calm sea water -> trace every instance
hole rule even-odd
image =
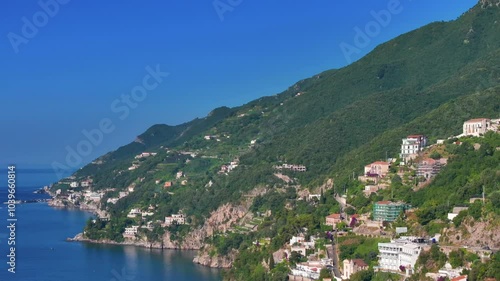
[[[7,257],[8,253],[7,236],[7,207],[3,203],[6,198],[6,171],[0,170],[0,233],[0,281],[8,280],[37,281],[89,281],[109,281],[188,280],[221,280],[220,271],[203,267],[192,263],[195,252],[190,251],[158,250],[152,250],[128,246],[113,246],[66,242],[65,239],[79,233],[91,214],[75,210],[59,210],[49,207],[44,203],[25,204],[17,205],[16,214],[18,220],[16,228],[16,274],[8,273]],[[17,197],[23,199],[46,198],[46,195],[32,194],[34,190],[57,180],[51,171],[41,171],[18,170],[17,174],[18,178]]]

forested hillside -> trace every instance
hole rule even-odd
[[[207,117],[176,126],[154,125],[133,142],[103,156],[75,173],[72,180],[92,180],[92,192],[102,192],[103,196],[97,208],[111,215],[110,221],[97,224],[90,222],[85,229],[89,238],[122,241],[125,228],[140,221],[127,216],[133,208],[154,210],[151,221],[163,221],[167,215],[183,213],[188,223],[163,228],[157,223],[147,235],[149,241],[159,241],[166,231],[171,234],[170,240],[182,243],[192,232],[210,229],[210,233],[201,235],[204,249],[210,249],[211,256],[227,255],[238,249],[233,269],[226,274],[229,279],[259,280],[263,276],[269,280],[280,280],[288,272],[284,267],[266,268],[261,264],[301,229],[307,229],[307,236],[322,233],[324,217],[340,208],[333,194],[347,192],[350,203],[358,207],[357,211],[368,210],[374,200],[400,199],[422,208],[416,218],[425,226],[434,220],[443,218],[451,204],[463,204],[482,184],[488,186],[488,195],[497,198],[499,193],[493,183],[498,181],[498,135],[491,135],[481,140],[470,139],[457,149],[451,140],[446,148],[456,157],[428,188],[416,191],[402,183],[398,191],[361,199],[359,183],[354,180],[366,164],[389,157],[397,158],[402,138],[412,134],[426,134],[432,143],[461,133],[463,121],[476,117],[500,118],[500,23],[500,8],[494,5],[485,9],[478,4],[454,21],[433,23],[384,43],[360,60],[341,69],[329,70],[298,82],[282,93],[253,101],[239,107],[214,109]],[[206,223],[221,206],[241,207],[241,224],[214,230]],[[60,189],[65,196],[83,188],[72,189],[67,179],[53,186],[53,191]],[[286,163],[305,166],[307,170],[300,172],[276,168]],[[321,198],[314,204],[301,199],[310,192],[321,192]],[[252,241],[271,241],[262,248],[253,247]],[[445,197],[451,186],[456,187],[454,195]],[[481,142],[481,149],[476,151],[471,145]],[[155,153],[147,157],[137,157],[144,152]],[[466,191],[458,186],[467,186]]]

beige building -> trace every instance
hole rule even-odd
[[[359,271],[366,270],[370,267],[362,260],[360,259],[353,259],[351,260],[344,260],[343,263],[343,274],[342,278],[345,279],[350,279],[351,275]]]
[[[390,163],[381,161],[376,161],[364,167],[364,174],[367,175],[375,175],[379,177],[384,177],[389,173]]]
[[[333,226],[335,229],[336,224],[341,222],[342,220],[342,218],[340,214],[332,214],[326,217],[326,225]]]
[[[490,119],[484,118],[475,118],[477,119],[472,119],[465,122],[464,121],[463,128],[463,135],[468,136],[479,136],[486,133],[488,130],[492,130],[492,124]]]

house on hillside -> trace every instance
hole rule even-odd
[[[389,243],[378,243],[379,257],[379,265],[376,269],[381,271],[396,272],[405,271],[407,276],[408,276],[413,274],[415,265],[418,258],[422,250],[422,245],[411,242],[399,241],[393,241]]]
[[[126,238],[134,238],[135,236],[138,232],[139,226],[131,226],[133,227],[125,228],[125,232],[123,233],[123,237]]]
[[[426,136],[422,135],[410,135],[406,137],[408,138],[402,139],[401,151],[400,154],[400,158],[405,162],[411,159],[414,159],[418,154],[420,152],[426,147],[428,143],[428,139]]]
[[[486,133],[487,131],[492,130],[492,123],[490,119],[484,118],[475,118],[477,119],[472,119],[465,122],[464,121],[463,128],[463,136],[479,136]]]
[[[332,214],[326,217],[326,221],[325,225],[333,226],[335,229],[336,224],[342,222],[342,218],[341,214],[335,213],[337,214]]]
[[[164,188],[167,188],[172,187],[173,183],[174,182],[168,181],[164,183]]]
[[[350,279],[351,275],[359,271],[366,270],[370,267],[361,259],[355,259],[349,260],[347,259],[343,261],[343,273],[342,278],[345,279]]]
[[[429,158],[425,158],[421,160],[420,160],[417,165],[417,176],[422,177],[423,177],[427,180],[428,180],[437,175],[440,171],[443,166],[447,164],[447,159],[443,158],[435,160],[436,159]]]
[[[382,178],[386,176],[389,172],[390,166],[391,166],[389,162],[379,161],[377,161],[372,163],[365,166],[364,169],[364,174],[366,175],[377,176]]]
[[[186,224],[185,215],[183,214],[172,214],[171,216],[167,217],[165,217],[165,225],[168,226],[169,226],[175,223],[181,225]]]
[[[401,202],[380,201],[373,204],[373,221],[381,221],[392,222],[396,220],[402,212],[406,211],[410,206],[405,203]]]
[[[362,182],[372,182],[376,184],[378,183],[380,179],[385,177],[389,172],[391,164],[388,162],[381,161],[377,161],[372,163],[365,166],[364,169],[364,173],[363,175],[358,177],[358,180]]]

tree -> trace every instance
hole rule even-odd
[[[460,211],[458,215],[452,220],[455,227],[459,227],[462,223],[466,216],[467,218],[468,214],[468,211],[466,210],[462,210],[464,211]]]
[[[476,201],[469,207],[468,211],[469,215],[470,215],[476,220],[480,219],[482,215],[482,201]]]
[[[451,251],[449,255],[449,261],[452,267],[455,268],[459,267],[464,265],[464,252],[461,250],[453,250],[455,251]]]
[[[364,271],[359,271],[353,274],[350,279],[352,281],[371,281],[373,278],[374,272],[371,270],[362,270]]]
[[[499,210],[500,208],[500,192],[497,191],[497,192],[492,193],[490,196],[490,200],[494,208],[494,209]]]
[[[328,269],[324,268],[322,270],[321,268],[320,275],[320,280],[323,280],[325,278],[331,278],[332,276],[331,277],[331,273]]]
[[[274,256],[273,258],[272,252],[269,257],[269,269],[272,270],[274,269],[275,265]]]
[[[353,215],[357,212],[351,207],[349,206],[345,208],[345,210],[346,214],[351,215]]]
[[[295,251],[293,251],[290,255],[289,262],[293,264],[297,264],[297,263],[301,262],[303,256],[299,253]]]
[[[436,160],[441,158],[441,154],[439,152],[435,151],[433,152],[428,156],[431,158]]]

